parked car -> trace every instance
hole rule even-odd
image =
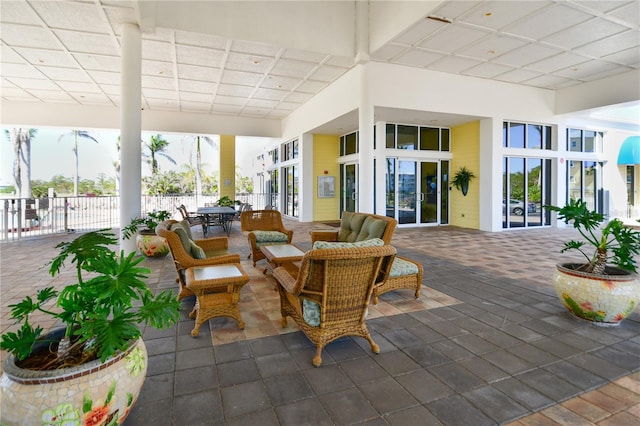
[[[523,201],[514,199],[509,199],[510,209],[510,213],[516,215],[520,216],[524,214],[525,203]],[[527,202],[527,213],[536,213],[536,207],[535,203],[531,202]],[[506,209],[505,206],[505,202],[503,199],[503,213]]]

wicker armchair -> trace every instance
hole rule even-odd
[[[240,216],[241,228],[241,232],[248,232],[248,239],[250,246],[251,252],[248,256],[253,258],[253,266],[255,267],[257,261],[265,258],[260,250],[260,246],[264,245],[287,244],[291,243],[294,231],[285,229],[282,220],[280,212],[276,210],[252,210],[242,212]]]
[[[324,346],[336,339],[345,336],[359,336],[368,340],[373,352],[378,353],[380,348],[373,340],[366,326],[365,317],[374,286],[384,282],[396,252],[395,248],[389,245],[374,247],[314,249],[307,252],[303,258],[298,273],[294,278],[285,267],[275,268],[273,275],[277,282],[281,305],[282,327],[287,325],[286,317],[290,316],[316,346],[316,353],[313,359],[313,366],[320,366],[322,362],[321,353]]]
[[[366,239],[379,238],[383,240],[385,244],[390,244],[397,224],[396,220],[390,217],[364,213],[357,213],[344,211],[341,220],[339,231],[311,231],[311,236],[312,244],[318,241],[347,242],[354,242],[361,241]]]
[[[192,239],[187,221],[179,222],[172,220],[168,220],[160,223],[156,228],[156,234],[165,238],[168,244],[174,263],[177,273],[177,281],[181,287],[178,296],[179,299],[195,294],[186,286],[185,275],[186,269],[195,266],[203,266],[232,263],[240,263],[240,256],[237,254],[228,254],[228,241],[227,237],[219,237],[195,240]]]

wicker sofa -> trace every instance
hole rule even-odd
[[[344,211],[342,216],[339,231],[311,231],[312,244],[316,247],[315,243],[319,241],[352,243],[377,238],[383,239],[384,244],[390,244],[398,222],[393,218],[372,214]],[[389,276],[383,284],[374,288],[373,293],[373,303],[377,305],[379,296],[385,293],[401,289],[412,289],[416,299],[420,297],[420,293],[424,270],[420,263],[406,257],[396,256]]]

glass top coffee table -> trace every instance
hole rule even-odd
[[[261,246],[260,249],[264,255],[271,270],[282,266],[287,268],[291,267],[295,267],[294,263],[301,261],[305,253],[294,244],[281,244],[277,245],[271,245]],[[264,272],[265,274],[269,268],[265,268]]]

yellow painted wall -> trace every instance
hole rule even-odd
[[[235,135],[220,135],[220,170],[219,193],[219,197],[227,196],[233,200],[235,197]]]
[[[479,174],[480,166],[479,150],[480,144],[479,140],[480,122],[474,122],[451,128],[451,145],[452,159],[450,163],[450,181],[454,175],[463,165],[473,172],[476,178],[471,180],[467,195],[463,196],[461,191],[450,185],[452,189],[450,193],[450,224],[456,226],[475,229],[479,229],[479,207],[480,203],[479,190],[482,178]]]
[[[339,154],[339,145],[340,137],[333,135],[313,135],[313,168],[314,184],[313,221],[328,221],[340,219],[339,204],[339,165],[337,161]],[[318,176],[331,176],[335,177],[335,196],[331,198],[318,198]]]

